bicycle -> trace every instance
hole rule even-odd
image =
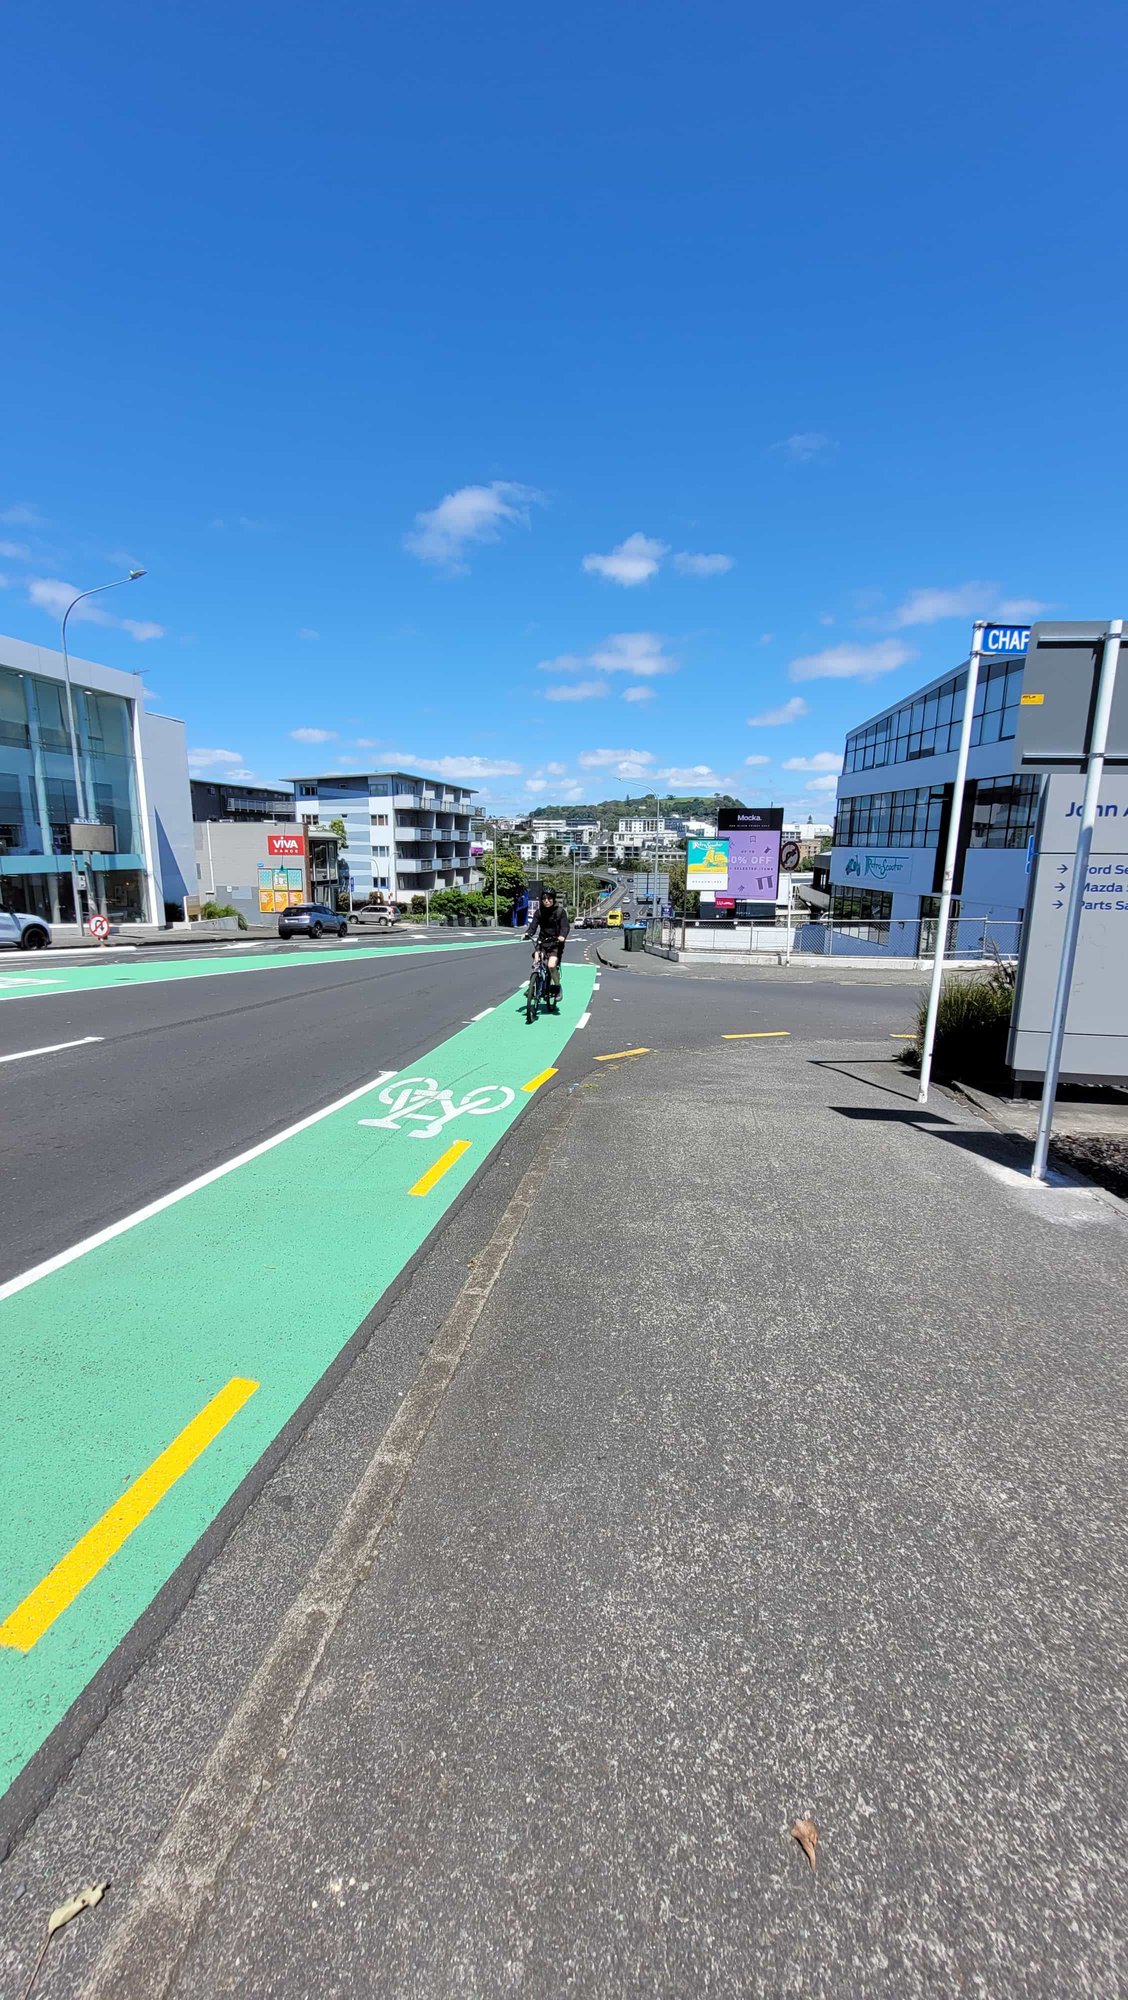
[[[554,995],[550,983],[550,976],[546,956],[540,947],[534,947],[532,969],[526,992],[526,1023],[531,1024],[535,1021],[542,1006],[547,1010],[558,1008],[561,988],[558,982]],[[557,982],[561,977],[557,968]]]

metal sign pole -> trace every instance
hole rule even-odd
[[[938,916],[935,950],[922,1051],[918,1104],[927,1103],[931,1073],[958,846],[983,635],[986,620],[975,622],[968,667],[964,710],[958,749]]]
[[[790,967],[792,946],[793,906],[793,875],[789,875],[785,964]]]
[[[1111,620],[1104,642],[1096,692],[1096,702],[1074,861],[1074,872],[1067,905],[1063,944],[1048,1040],[1043,1087],[1031,1177],[1035,1181],[1045,1181],[1055,1101],[1059,1078],[1068,1004],[1087,883],[1089,860],[1105,758],[1123,627],[1122,619]]]

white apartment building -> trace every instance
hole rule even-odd
[[[384,771],[347,775],[335,773],[293,778],[296,811],[299,821],[343,821],[347,838],[346,859],[356,898],[362,899],[374,890],[382,890],[399,902],[417,893],[451,887],[468,887],[471,873],[470,834],[473,790],[417,774]]]

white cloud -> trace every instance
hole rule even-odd
[[[0,511],[0,523],[10,526],[37,526],[42,524],[42,517],[36,507],[26,503],[18,503]]]
[[[579,801],[583,796],[583,789],[575,779],[561,779],[559,773],[561,766],[549,765],[531,774],[526,780],[524,790],[532,796],[551,797],[554,802],[567,804]]]
[[[306,744],[321,744],[335,739],[338,732],[316,727],[303,726],[290,730],[289,735],[293,741]]]
[[[0,557],[13,561],[30,560],[31,556],[30,547],[26,544],[4,540],[0,542]]]
[[[582,567],[585,572],[597,574],[624,587],[633,587],[644,583],[657,573],[662,559],[668,552],[668,545],[641,533],[633,533],[606,555],[590,554],[583,558]]]
[[[649,678],[676,672],[678,661],[665,653],[662,635],[646,632],[611,634],[589,655],[563,655],[537,663],[539,672],[563,673],[596,669],[602,673],[625,673],[637,678]]]
[[[514,524],[528,526],[530,505],[542,503],[543,497],[533,489],[513,481],[496,480],[485,486],[466,486],[446,495],[435,508],[416,513],[414,527],[404,538],[404,546],[419,559],[454,574],[465,574],[469,568],[464,556],[469,545],[496,542],[503,527]]]
[[[932,624],[950,618],[962,618],[970,621],[982,617],[1018,620],[1032,619],[1051,607],[1033,598],[1005,598],[997,582],[974,580],[954,587],[928,587],[915,590],[891,613],[888,623],[895,629]]]
[[[828,614],[820,614],[819,619],[819,623],[825,627],[832,627],[835,623],[835,615],[826,613]]]
[[[655,695],[655,690],[650,685],[639,684],[628,687],[623,690],[622,699],[627,702],[634,703],[652,700]]]
[[[766,631],[760,635],[758,643],[763,646],[773,643],[775,636],[774,632]]]
[[[746,766],[764,766],[770,764],[772,760],[769,755],[759,754],[754,754],[745,758],[744,762]],[[784,768],[788,768],[785,764]]]
[[[545,772],[550,776],[559,777],[563,777],[566,773],[566,766],[558,762],[549,762],[544,767]]]
[[[811,779],[807,789],[813,793],[835,793],[838,785],[838,774],[828,774],[820,776]]]
[[[748,727],[771,727],[788,725],[809,713],[809,705],[805,699],[799,696],[793,696],[781,705],[748,719]]]
[[[674,567],[681,575],[707,577],[728,573],[735,565],[735,559],[725,554],[696,553],[681,551],[674,555]]]
[[[823,678],[852,678],[868,681],[898,668],[916,657],[914,649],[897,640],[888,639],[867,645],[847,642],[815,654],[800,656],[790,662],[788,671],[791,681],[804,681]]]
[[[299,629],[297,637],[301,640],[306,641],[317,641],[320,637],[320,632],[314,628],[304,627]]]
[[[520,764],[510,761],[473,756],[463,757],[421,757],[406,753],[390,752],[383,756],[382,761],[389,769],[432,774],[457,782],[496,776],[520,775],[524,767]]]
[[[832,772],[836,774],[841,772],[843,759],[840,753],[829,751],[822,751],[807,757],[795,757],[785,760],[782,765],[782,770],[796,772]]]
[[[653,764],[654,760],[653,753],[632,749],[618,749],[601,748],[581,752],[577,760],[580,766],[585,769],[611,768],[624,761],[641,766]]]
[[[117,617],[104,608],[101,602],[87,599],[72,612],[73,621],[126,630],[134,640],[140,642],[165,637],[165,627],[153,622]],[[68,606],[79,593],[75,586],[59,579],[32,577],[27,580],[28,602],[57,619],[61,618]]]
[[[730,775],[716,773],[708,764],[688,767],[671,767],[661,770],[656,774],[671,788],[693,794],[704,795],[713,792],[724,792],[729,790],[733,781]]]
[[[585,681],[572,684],[567,683],[551,686],[544,691],[544,698],[549,701],[564,702],[581,701],[605,697],[610,693],[609,684],[605,681]]]
[[[833,446],[833,440],[826,434],[810,431],[793,434],[773,445],[773,449],[781,452],[792,462],[807,463],[827,453]]]
[[[206,748],[194,749],[190,748],[187,753],[189,765],[198,770],[217,769],[225,770],[229,767],[243,767],[243,754],[223,748]]]

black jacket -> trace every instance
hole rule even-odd
[[[543,904],[538,904],[525,935],[527,940],[537,934],[539,943],[546,948],[555,944],[562,946],[568,934],[570,926],[566,910],[558,903],[551,909],[546,909]]]

